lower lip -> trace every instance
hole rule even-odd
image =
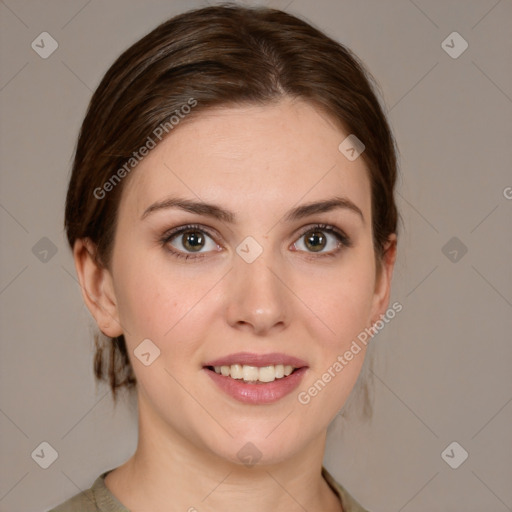
[[[242,380],[234,379],[219,374],[206,368],[203,369],[220,389],[233,398],[241,402],[256,405],[268,404],[276,402],[297,388],[307,370],[307,366],[297,370],[288,376],[268,383],[258,383],[254,384],[246,383]]]

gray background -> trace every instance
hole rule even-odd
[[[500,512],[512,509],[512,393],[511,366],[512,250],[511,235],[512,188],[512,101],[511,38],[512,4],[510,0],[281,1],[265,2],[306,18],[357,52],[380,83],[387,111],[400,148],[402,177],[397,193],[403,219],[392,298],[403,303],[403,310],[375,339],[373,346],[374,415],[372,422],[338,416],[331,426],[325,465],[368,508],[381,512],[472,511]],[[63,203],[77,132],[93,89],[119,53],[166,18],[207,2],[112,0],[48,1],[0,0],[1,32],[1,190],[0,195],[1,261],[0,290],[2,347],[1,354],[0,448],[1,452],[0,511],[42,511],[89,486],[100,472],[117,466],[130,456],[136,445],[135,403],[124,401],[114,410],[107,387],[94,385],[92,374],[92,323],[80,296],[72,259],[63,237]],[[43,60],[30,45],[45,30],[58,42],[58,50]],[[42,469],[30,455],[45,440],[59,453],[49,469]],[[451,469],[440,454],[455,440],[470,456],[456,469]],[[454,30],[470,45],[458,58],[452,58],[441,45]],[[447,460],[460,463],[462,450],[457,446]],[[462,49],[461,41],[447,39],[452,52]]]

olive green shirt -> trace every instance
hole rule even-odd
[[[106,476],[111,470],[100,475],[95,481],[90,489],[76,495],[60,505],[47,512],[130,512],[122,503],[121,504],[106,486],[104,481]],[[325,468],[322,468],[322,475],[329,485],[339,497],[344,512],[370,512],[365,509],[339,484],[334,479]]]

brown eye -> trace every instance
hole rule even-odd
[[[177,255],[187,255],[191,256],[195,253],[199,255],[207,252],[216,251],[220,249],[213,239],[212,236],[202,229],[191,226],[185,227],[175,230],[170,234],[164,236],[162,242],[167,246],[169,250]]]
[[[311,231],[302,236],[306,237],[305,238],[305,245],[310,251],[317,252],[322,250],[325,248],[327,241],[325,236],[323,232],[319,231]]]
[[[197,231],[187,231],[182,234],[182,243],[184,248],[189,251],[196,252],[200,250],[204,247],[205,243],[205,238],[201,232]]]
[[[333,255],[337,253],[341,247],[351,247],[352,243],[346,235],[333,226],[323,225],[311,226],[310,229],[304,232],[293,245],[294,250],[309,253],[318,253],[318,255]]]

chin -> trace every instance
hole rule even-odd
[[[228,462],[249,467],[256,466],[275,465],[291,458],[303,449],[308,443],[308,439],[304,437],[304,431],[298,432],[292,432],[285,427],[286,421],[279,426],[279,422],[275,422],[272,428],[268,428],[267,422],[264,427],[248,429],[244,431],[232,432],[233,437],[225,436],[223,440],[208,438],[209,451]]]

